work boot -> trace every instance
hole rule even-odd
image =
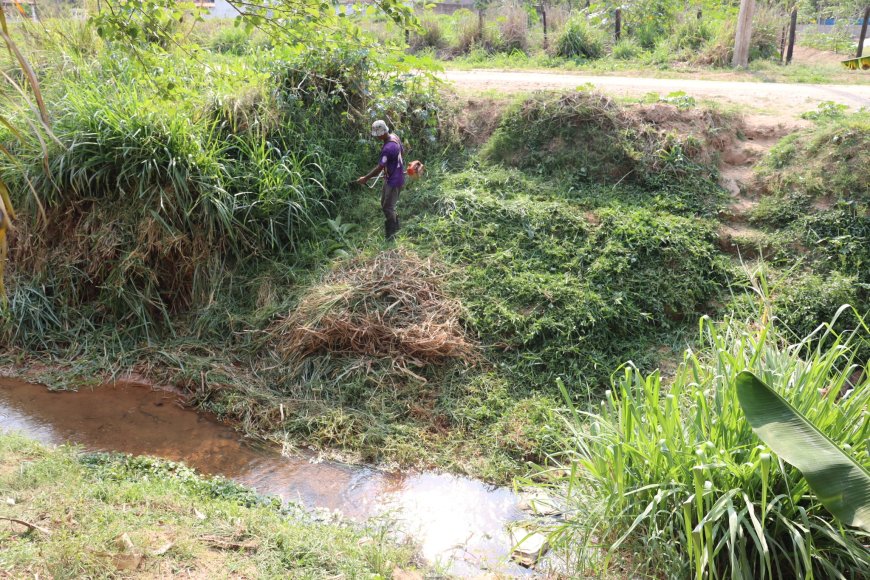
[[[399,229],[399,222],[397,218],[392,220],[388,219],[385,222],[385,227],[386,238],[389,242],[394,239],[395,235]]]

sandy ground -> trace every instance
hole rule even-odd
[[[547,89],[556,90],[572,89],[588,83],[607,93],[632,97],[640,97],[653,91],[664,95],[676,91],[682,91],[698,99],[748,106],[753,113],[778,117],[794,117],[803,112],[815,109],[821,101],[832,101],[848,105],[851,109],[870,108],[870,85],[827,85],[718,81],[685,79],[668,79],[586,75],[562,73],[481,70],[461,71],[449,70],[441,74],[444,79],[453,83],[456,89],[462,92],[480,92],[513,93]]]

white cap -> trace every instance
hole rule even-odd
[[[372,137],[380,137],[385,135],[389,133],[388,127],[385,121],[381,120],[376,120],[372,125]]]

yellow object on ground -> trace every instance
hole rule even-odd
[[[847,68],[851,70],[866,70],[870,69],[870,55],[866,55],[858,58],[855,58],[842,61],[842,64]]]

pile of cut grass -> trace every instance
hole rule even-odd
[[[473,361],[475,354],[474,346],[466,336],[460,321],[462,314],[460,303],[446,295],[442,287],[444,268],[435,264],[431,258],[424,260],[405,250],[387,250],[370,259],[357,258],[336,266],[321,281],[310,288],[291,312],[272,326],[269,332],[273,335],[277,349],[293,364],[310,355],[327,352],[337,356],[363,356],[389,360],[397,368],[408,370],[410,366],[419,367],[452,359],[467,363]]]

